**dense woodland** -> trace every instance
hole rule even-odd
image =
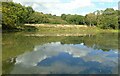
[[[98,10],[92,13],[86,14],[85,16],[74,14],[76,15],[67,14],[63,14],[60,16],[58,16],[50,14],[45,14],[41,12],[36,12],[32,7],[28,7],[22,6],[22,5],[18,3],[8,2],[2,2],[2,29],[4,30],[15,29],[19,29],[24,28],[24,24],[67,24],[78,25],[82,25],[95,26],[99,27],[103,29],[116,29],[120,28],[119,24],[117,23],[120,23],[120,15],[119,17],[120,12],[119,10],[115,10],[112,8],[107,8],[104,10]]]

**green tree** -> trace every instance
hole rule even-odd
[[[61,17],[63,20],[66,20],[66,15],[64,14],[62,14]]]
[[[78,15],[73,15],[67,14],[69,15],[62,14],[61,17],[62,19],[68,22],[68,24],[76,24],[77,25],[84,24],[84,16]]]
[[[23,6],[20,4],[15,3],[11,2],[2,2],[2,28],[4,29],[8,29],[17,28],[21,25],[25,23],[28,17],[33,13],[33,9],[31,7],[27,7]]]
[[[46,15],[41,12],[35,12],[28,18],[28,22],[31,23],[48,23],[49,21],[47,17],[47,15]]]
[[[97,19],[96,21],[97,17],[95,14],[96,13],[88,13],[90,14],[86,14],[85,19],[86,24],[90,26],[93,26],[97,24]]]
[[[107,8],[107,9],[103,11],[102,15],[99,17],[102,19],[99,19],[100,23],[99,21],[99,26],[98,27],[105,29],[118,29],[119,25],[118,27],[118,11],[113,9],[114,8]]]

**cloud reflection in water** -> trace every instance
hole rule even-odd
[[[35,46],[34,51],[26,53],[23,54],[17,57],[15,66],[11,73],[14,74],[48,74],[52,73],[63,74],[79,74],[77,73],[84,74],[108,74],[112,73],[114,74],[118,73],[117,70],[118,72],[117,66],[118,68],[118,60],[117,51],[113,51],[111,50],[107,52],[105,52],[101,50],[96,50],[92,48],[90,48],[84,45],[83,43],[79,44],[62,44],[59,42],[52,43],[54,42],[46,44],[45,44],[41,46]]]

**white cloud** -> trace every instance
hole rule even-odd
[[[76,9],[84,8],[85,7],[94,6],[94,4],[92,4],[91,0],[85,0],[81,2],[80,0],[74,0],[67,3],[65,3],[59,2],[58,0],[55,2],[47,2],[43,3],[39,2],[39,3],[34,2],[34,4],[32,6],[34,9],[38,11],[40,9],[39,6],[43,5],[41,6],[47,9],[43,9],[42,13],[43,12],[46,13],[50,13],[54,14],[59,15],[63,13],[66,13],[67,14],[74,11]]]
[[[33,0],[35,1],[31,0],[25,0],[27,1],[21,0],[14,0],[14,2],[21,3],[21,4],[26,6],[30,5],[25,2],[28,2],[33,4],[29,6],[32,6],[34,10],[46,13],[50,13],[54,14],[59,15],[63,13],[67,13],[65,14],[71,13],[74,9],[81,8],[89,6],[94,6],[94,4],[92,4],[91,0],[82,0],[84,1],[76,0],[72,0],[69,2],[65,2],[63,3],[62,1],[58,0]]]
[[[62,0],[12,0],[15,2],[62,2]],[[76,1],[82,2],[80,3],[92,1],[93,2],[119,2],[119,0],[81,0],[83,1],[78,0]],[[75,2],[76,0],[69,0]]]
[[[87,13],[91,12],[91,11],[90,9],[94,9],[98,8],[97,7],[96,3],[93,2],[96,2],[103,3],[103,4],[107,2],[115,2],[119,0],[82,0],[84,1],[76,0],[69,0],[69,2],[64,2],[61,0],[14,0],[14,2],[21,3],[22,5],[29,6],[29,5],[32,6],[35,11],[37,11],[45,13],[49,13],[59,15],[64,14],[62,13],[69,14],[78,14],[85,15]],[[81,11],[81,9],[88,9],[86,8],[90,8],[89,10],[90,11],[86,10],[88,11]],[[115,7],[114,7],[115,9],[117,8]],[[99,7],[98,9],[100,9]],[[103,7],[102,9],[104,9]],[[76,11],[77,10],[79,11]],[[93,12],[93,10],[92,11]]]
[[[53,43],[49,43],[42,45],[35,46],[34,50],[32,52],[28,52],[18,56],[16,59],[16,63],[12,71],[10,72],[13,74],[30,74],[49,73],[52,71],[54,73],[61,73],[59,72],[68,73],[77,73],[89,70],[92,70],[92,74],[93,73],[93,69],[91,69],[91,67],[95,67],[99,69],[99,67],[105,66],[103,67],[115,67],[115,69],[117,73],[117,68],[114,66],[118,66],[118,57],[109,57],[112,55],[117,56],[117,53],[114,53],[119,51],[117,51],[117,50],[114,52],[111,51],[108,52],[110,53],[104,52],[101,50],[97,50],[90,48],[89,48],[82,43],[80,44],[74,44],[76,45],[70,44],[64,44],[64,45],[59,42],[51,42]],[[56,60],[54,58],[56,55],[58,59],[60,54],[62,53],[69,54],[66,56],[65,54],[65,57],[62,61],[61,59],[62,58]],[[102,63],[98,65],[100,66],[90,66],[85,64],[91,64],[91,61],[99,63]],[[48,62],[43,63],[46,64],[50,65],[48,66],[43,66],[38,64],[42,62],[42,61],[47,60],[48,58]],[[73,58],[75,61],[76,57],[78,59],[79,57],[79,61],[77,61],[77,64],[76,66],[76,62],[73,61]],[[55,61],[49,62],[49,58],[53,58]],[[100,68],[101,70],[105,68]],[[63,61],[65,59],[67,60],[65,61]],[[74,63],[75,63],[74,66],[73,63]],[[71,57],[72,55],[72,59]],[[67,63],[65,62],[67,61]],[[72,61],[72,65],[71,64]],[[93,62],[92,64],[94,64]],[[71,59],[68,59],[69,58]]]
[[[113,9],[118,10],[118,7],[113,7]]]
[[[119,0],[92,0],[92,2],[119,2]]]
[[[58,0],[12,0],[15,2],[61,2]]]
[[[113,0],[99,0],[99,2],[113,2]]]
[[[82,1],[78,0],[73,0],[75,1],[72,1],[68,3],[61,3],[57,5],[56,6],[61,9],[71,10],[74,9],[88,6],[92,5],[91,0],[86,0]]]
[[[35,3],[34,2],[32,6],[33,8],[34,9],[35,9],[39,7],[39,4]]]

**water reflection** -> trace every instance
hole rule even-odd
[[[32,52],[28,52],[18,56],[16,59],[16,62],[14,67],[12,71],[11,70],[11,74],[52,74],[50,73],[57,74],[80,74],[112,74],[110,73],[114,74],[118,73],[118,68],[117,70],[118,64],[118,51],[116,50],[112,50],[106,51],[106,52],[100,49],[96,49],[85,46],[84,43],[78,44],[61,44],[61,42],[51,42],[53,43],[49,43],[41,45],[35,46],[33,51]]]

